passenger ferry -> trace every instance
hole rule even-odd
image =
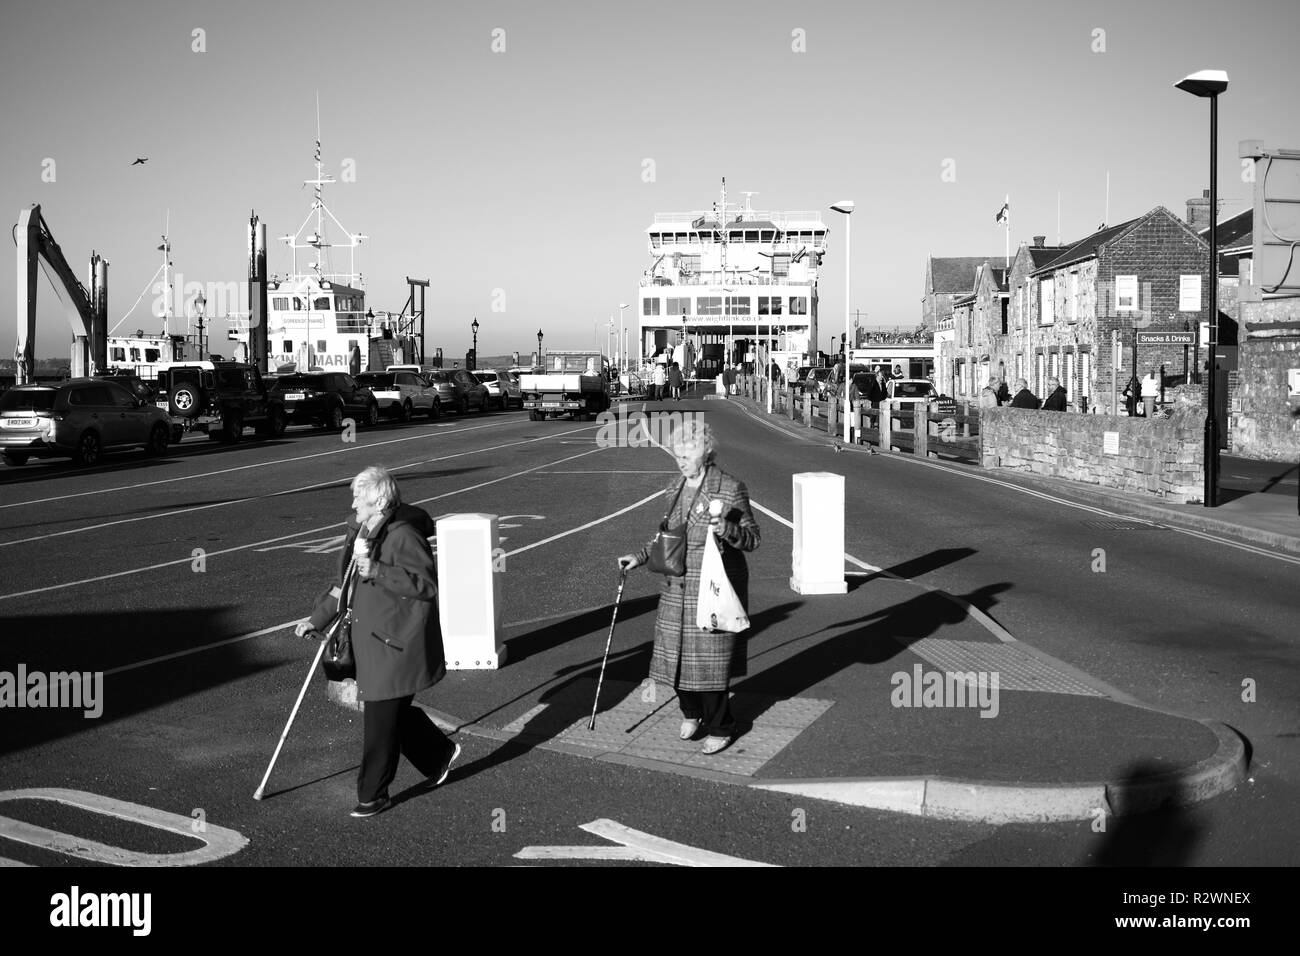
[[[822,260],[827,250],[827,228],[818,212],[754,211],[749,191],[742,207],[728,204],[725,178],[718,200],[711,210],[658,213],[646,231],[647,249],[653,262],[640,279],[635,356],[642,361],[678,360],[693,377],[710,378],[720,373],[723,363],[767,367],[774,362],[779,369],[808,363],[817,354],[818,282]]]

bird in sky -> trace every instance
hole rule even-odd
[[[145,157],[146,158],[136,158],[131,165],[141,165],[147,162],[149,158]]]

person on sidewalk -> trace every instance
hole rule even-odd
[[[1148,366],[1148,374],[1141,380],[1141,395],[1144,408],[1144,414],[1148,419],[1154,416],[1155,404],[1160,395],[1161,386],[1154,367]]]
[[[1135,373],[1129,380],[1125,388],[1122,393],[1124,399],[1128,417],[1137,417],[1138,413],[1137,408],[1138,408],[1141,391],[1141,384]]]
[[[1058,378],[1053,376],[1048,379],[1048,395],[1042,405],[1043,410],[1059,411],[1063,412],[1067,410],[1068,395],[1064,387],[1060,385]]]
[[[871,403],[873,408],[879,408],[881,403],[887,399],[887,390],[884,370],[878,367],[868,383],[866,391],[866,400]]]
[[[358,804],[350,815],[364,818],[383,812],[390,804],[388,788],[396,774],[400,754],[406,756],[432,787],[444,782],[460,750],[413,701],[415,694],[436,684],[446,674],[439,618],[436,565],[427,538],[435,532],[434,522],[423,509],[402,504],[396,482],[386,469],[371,465],[354,478],[352,484],[354,517],[350,519],[340,567],[340,582],[347,578],[350,563],[356,578],[351,600],[352,616],[351,634],[359,696],[363,701],[363,752],[357,783]],[[297,635],[324,628],[335,615],[336,599],[329,589],[318,598],[311,619],[296,626]]]
[[[978,404],[981,409],[988,408],[997,407],[999,403],[998,398],[998,380],[995,378],[991,378],[984,388],[980,392],[978,398]]]
[[[671,391],[671,395],[674,401],[681,401],[684,379],[678,362],[674,361],[671,366],[668,372],[668,384]]]
[[[652,401],[660,401],[664,400],[666,392],[667,376],[664,363],[656,361],[653,376],[653,386]]]
[[[709,535],[715,536],[729,580],[743,606],[748,609],[748,568],[743,554],[759,547],[760,535],[744,483],[715,466],[716,444],[709,425],[691,420],[673,432],[668,446],[683,477],[667,488],[669,504],[665,522],[670,529],[686,523],[686,575],[662,577],[650,672],[652,680],[675,688],[684,717],[679,736],[688,741],[704,731],[703,754],[714,754],[730,745],[736,732],[727,694],[730,678],[745,674],[745,642],[735,634],[703,630],[695,625],[705,541]],[[617,558],[619,567],[627,571],[647,563],[653,538],[637,552]],[[709,502],[721,501],[721,515],[711,516]]]
[[[1040,408],[1041,402],[1028,388],[1026,379],[1022,378],[1016,382],[1017,392],[1012,401],[1011,407],[1036,410]]]

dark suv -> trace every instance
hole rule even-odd
[[[323,428],[342,429],[344,419],[350,417],[363,424],[376,425],[379,419],[379,404],[370,389],[361,385],[348,374],[335,372],[284,373],[277,377],[271,393],[282,402],[289,421],[294,424],[310,423]]]
[[[287,420],[283,403],[269,391],[255,365],[231,362],[213,362],[194,365],[174,365],[159,371],[157,406],[168,411],[171,421],[173,441],[179,441],[186,431],[205,431],[211,439],[232,443],[240,441],[245,427],[254,427],[258,436],[276,438],[283,435]]]
[[[97,465],[103,450],[142,447],[151,455],[166,454],[170,429],[167,414],[137,397],[114,381],[86,378],[45,385],[24,385],[11,388],[0,397],[0,445],[6,465],[17,466],[25,464],[29,458],[70,457],[79,465]]]

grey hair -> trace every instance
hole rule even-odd
[[[702,448],[704,452],[704,462],[711,463],[715,460],[717,444],[711,427],[702,421],[692,418],[682,423],[680,427],[673,430],[668,443],[668,450],[676,455]]]
[[[1016,384],[1019,389],[1023,390],[1027,389],[1028,385],[1026,378],[1021,378],[1017,380]]]
[[[396,482],[388,470],[381,466],[369,466],[356,476],[351,483],[351,491],[373,505],[378,505],[383,501],[386,509],[401,504],[400,493]]]

